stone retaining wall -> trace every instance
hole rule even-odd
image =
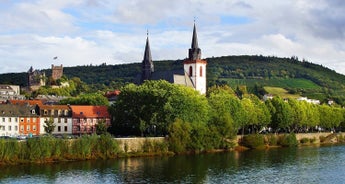
[[[119,145],[120,151],[131,153],[140,152],[144,151],[142,149],[145,142],[146,141],[158,142],[160,143],[164,141],[165,141],[165,137],[136,137],[134,138],[114,138],[116,139]]]

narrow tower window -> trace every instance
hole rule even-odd
[[[202,73],[203,69],[201,65],[200,67],[200,77],[204,76],[203,75],[203,71]]]
[[[193,71],[193,69],[191,65],[189,68],[189,75],[191,78]]]

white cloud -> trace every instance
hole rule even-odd
[[[294,55],[331,68],[339,72],[345,73],[344,64],[345,48],[344,44],[345,38],[345,15],[343,11],[345,7],[344,1],[338,0],[331,1],[323,0],[278,1],[270,0],[263,1],[249,0],[217,0],[213,1],[199,0],[179,0],[173,1],[151,0],[147,1],[135,0],[121,0],[117,1],[103,0],[77,0],[73,1],[65,0],[54,1],[50,0],[39,0],[35,1],[5,1],[4,7],[0,7],[0,16],[6,21],[0,21],[0,61],[10,63],[0,69],[0,73],[9,72],[24,72],[32,65],[36,68],[49,68],[51,64],[62,64],[66,66],[107,63],[111,64],[137,62],[142,60],[146,35],[146,29],[149,29],[152,54],[154,60],[177,59],[182,59],[186,57],[190,46],[193,20],[195,15],[200,45],[204,57],[231,55],[273,55],[283,57],[290,57]],[[59,56],[59,60],[51,60],[55,56]]]

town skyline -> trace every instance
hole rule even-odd
[[[258,55],[284,57],[297,56],[300,60],[305,59],[313,63],[322,65],[334,70],[339,73],[345,74],[345,28],[343,24],[345,17],[342,12],[345,6],[343,1],[312,1],[284,2],[266,1],[265,3],[253,1],[172,1],[113,1],[58,1],[41,0],[27,2],[23,1],[10,2],[1,0],[0,15],[4,18],[0,25],[0,54],[1,60],[5,65],[0,69],[0,73],[10,73],[25,72],[32,66],[36,69],[43,69],[50,68],[51,64],[58,65],[62,64],[64,67],[82,65],[116,64],[137,63],[142,61],[146,36],[148,29],[153,60],[170,60],[183,59],[188,56],[187,50],[190,46],[190,33],[195,19],[199,37],[199,43],[203,49],[202,58],[232,55]]]

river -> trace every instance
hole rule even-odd
[[[100,183],[104,184],[111,183],[218,183],[292,183],[296,184],[301,183],[345,183],[345,146],[326,146],[323,147],[281,148],[266,150],[252,150],[241,152],[234,152],[176,156],[155,157],[125,158],[110,160],[84,161],[78,162],[70,162],[46,164],[37,164],[10,166],[0,166],[0,183],[31,183],[35,184],[42,183],[78,183],[87,184]]]

